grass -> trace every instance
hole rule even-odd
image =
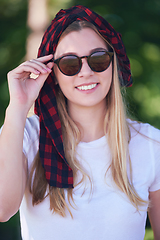
[[[154,240],[153,232],[151,228],[146,228],[145,235],[145,236],[144,240]]]

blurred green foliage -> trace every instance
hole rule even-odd
[[[18,65],[23,59],[25,55],[25,45],[27,37],[26,19],[27,17],[27,8],[28,0],[0,0],[0,56],[0,125],[2,124],[4,117],[5,108],[6,108],[8,104],[9,98],[7,83],[7,73]]]
[[[154,237],[152,229],[148,228],[146,228],[144,240],[154,240]]]
[[[21,240],[21,232],[20,228],[19,213],[16,214],[16,215],[12,217],[9,221],[4,223],[0,223],[0,240]]]
[[[53,9],[55,2],[56,4],[56,8],[65,8],[69,6],[80,4],[84,5],[99,13],[101,15],[112,24],[114,28],[122,34],[122,38],[125,44],[131,63],[132,74],[134,82],[133,87],[127,89],[127,100],[130,110],[131,108],[130,114],[133,118],[144,122],[148,122],[157,127],[160,128],[160,0],[120,0],[122,1],[114,0],[110,1],[104,0],[94,1],[96,0],[73,0],[68,3],[66,1],[61,1],[62,5],[58,2],[54,0],[49,0]],[[16,67],[19,63],[23,61],[25,54],[25,49],[28,30],[26,26],[28,0],[0,0],[0,74],[0,126],[3,122],[5,110],[8,104],[9,98],[7,83],[7,72]],[[20,239],[19,228],[17,225],[19,223],[18,214],[9,221],[9,222],[0,224],[0,239],[11,240]],[[55,12],[50,9],[50,13]]]

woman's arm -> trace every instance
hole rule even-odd
[[[44,63],[50,60],[54,55],[49,55],[35,60],[25,62],[12,71],[8,75],[8,81],[10,96],[10,102],[5,115],[5,119],[2,131],[0,137],[0,222],[6,221],[17,212],[21,203],[24,193],[26,185],[27,179],[27,161],[23,153],[23,143],[24,129],[27,115],[30,108],[36,99],[43,84],[50,72],[53,65],[51,62],[46,65]],[[31,72],[37,75],[37,79],[32,79],[30,76]]]
[[[18,211],[23,195],[25,189],[27,177],[27,162],[22,152],[23,142],[23,136],[25,120],[25,116],[20,118],[20,113],[16,114],[17,110],[9,106],[7,110],[4,124],[0,138],[0,222],[6,221],[13,215]],[[23,122],[22,119],[23,118]]]
[[[150,202],[151,200],[150,206],[148,212],[149,217],[151,225],[154,235],[154,240],[160,240],[160,190],[154,192],[150,192],[149,196]]]

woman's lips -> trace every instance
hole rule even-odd
[[[85,91],[93,89],[98,85],[98,83],[94,83],[92,84],[85,85],[77,86],[76,88],[82,91]]]

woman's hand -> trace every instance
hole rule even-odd
[[[23,107],[28,112],[30,108],[38,96],[39,92],[43,85],[46,79],[51,72],[53,70],[51,70],[54,64],[55,63],[51,62],[44,64],[53,58],[52,54],[46,56],[31,60],[23,63],[13,70],[8,73],[8,81],[10,96],[10,104],[15,106]],[[38,76],[36,79],[31,77],[31,73]]]

